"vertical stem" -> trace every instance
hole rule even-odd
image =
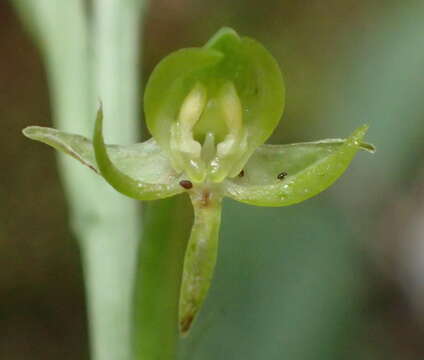
[[[94,0],[94,35],[93,39],[95,82],[95,98],[102,100],[106,120],[104,134],[113,134],[112,142],[121,143],[132,143],[139,139],[139,106],[141,99],[139,92],[140,85],[139,67],[141,36],[140,38],[142,28],[141,24],[144,0]]]
[[[89,320],[92,351],[92,358],[96,360],[132,360],[131,345],[132,322],[131,311],[140,227],[138,210],[136,202],[123,197],[112,190],[109,195],[115,203],[104,209],[102,229],[94,230],[93,238],[82,242]],[[107,129],[106,133],[112,135],[110,141],[116,143],[135,143],[138,139],[138,103],[137,99],[138,81],[137,61],[139,53],[139,26],[142,1],[96,0],[94,4],[93,49],[93,98],[101,99],[103,103]]]
[[[178,337],[178,303],[184,255],[192,221],[191,206],[186,196],[179,196],[173,198],[149,203],[144,215],[144,233],[140,248],[139,269],[137,280],[135,311],[135,343],[136,355],[135,360],[176,360]]]
[[[96,103],[99,98],[103,100],[108,127],[107,134],[113,134],[112,142],[134,142],[137,132],[137,60],[139,45],[139,22],[143,0],[96,0],[94,8],[94,37],[87,17],[85,0],[54,1],[50,0],[13,0],[13,4],[37,41],[45,61],[48,77],[55,125],[62,130],[81,134],[91,137],[94,125]],[[140,232],[139,217],[135,202],[123,197],[112,189],[99,177],[86,170],[73,160],[59,155],[60,171],[69,203],[71,227],[78,237],[81,248],[86,286],[92,360],[128,360],[132,358],[130,345],[131,321],[130,306],[132,302],[134,274],[136,270],[136,254]]]

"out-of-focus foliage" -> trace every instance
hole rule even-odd
[[[222,238],[216,275],[209,298],[189,338],[181,342],[180,359],[288,359],[292,360],[371,359],[416,360],[424,358],[423,301],[418,297],[424,254],[421,249],[424,236],[418,225],[424,199],[414,195],[422,188],[424,156],[424,103],[421,99],[424,89],[424,3],[418,0],[285,2],[273,0],[255,1],[232,1],[161,0],[151,2],[146,25],[144,71],[146,76],[163,56],[178,48],[199,44],[219,27],[228,25],[264,44],[281,64],[287,88],[286,113],[272,139],[275,144],[339,136],[364,123],[370,123],[368,137],[378,148],[376,156],[359,155],[346,175],[329,191],[300,205],[278,209],[247,207],[229,200],[224,203]],[[25,141],[19,131],[28,124],[50,125],[45,80],[37,53],[17,22],[6,2],[0,5],[0,116],[5,128],[1,133],[0,146],[3,156],[0,181],[0,310],[0,358],[71,359],[86,357],[86,334],[83,330],[83,300],[76,246],[66,231],[66,211],[57,175],[50,167],[53,155],[47,148]]]

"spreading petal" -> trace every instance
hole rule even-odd
[[[111,160],[121,172],[143,184],[142,187],[146,193],[150,195],[149,199],[170,196],[179,193],[183,190],[178,184],[177,173],[173,170],[167,157],[153,138],[145,142],[127,146],[113,145],[107,145],[107,152]],[[31,126],[23,130],[24,135],[31,139],[39,141],[49,145],[62,152],[73,157],[97,173],[100,173],[95,157],[94,149],[91,141],[82,136],[64,132],[48,127]]]
[[[175,195],[176,194],[182,192],[182,189],[177,182],[175,176],[171,183],[148,183],[137,178],[132,177],[117,168],[109,157],[107,149],[104,143],[102,131],[103,115],[102,109],[100,108],[97,115],[93,141],[94,151],[97,164],[101,174],[110,185],[126,196],[140,200],[151,200],[163,198]]]
[[[316,195],[326,189],[343,174],[359,149],[374,151],[374,146],[361,142],[367,130],[368,126],[361,126],[347,140],[332,139],[314,142],[284,145],[263,145],[257,149],[245,166],[240,176],[226,180],[225,185],[226,195],[235,200],[253,205],[264,206],[285,206],[297,203]]]

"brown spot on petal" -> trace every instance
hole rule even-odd
[[[180,186],[181,186],[185,189],[187,189],[187,190],[192,188],[193,187],[193,183],[191,181],[187,180],[182,180],[179,182]]]

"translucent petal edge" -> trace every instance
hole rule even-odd
[[[115,163],[118,169],[125,174],[149,185],[155,184],[170,185],[180,180],[178,175],[172,167],[169,160],[166,155],[153,138],[142,143],[138,143],[126,146],[116,145],[106,145],[107,150],[112,162]],[[76,159],[96,173],[100,174],[96,161],[92,141],[83,136],[65,132],[49,127],[32,126],[24,129],[23,134],[30,139],[38,141],[53,147],[57,150]]]
[[[336,144],[342,145],[346,143],[347,139],[337,138],[333,138],[329,139],[325,139],[316,141],[306,142],[302,142],[286,144],[282,145],[276,144],[263,144],[262,146],[258,147],[257,151],[272,149],[278,150],[282,148],[286,148],[295,147],[301,145],[314,145],[325,144],[338,145]],[[361,141],[360,140],[359,145],[360,149],[368,152],[372,154],[376,153],[376,148],[373,144]]]
[[[22,130],[23,134],[30,139],[44,143],[74,158],[98,174],[99,172],[96,165],[94,161],[94,155],[91,160],[90,157],[82,155],[81,151],[77,151],[73,146],[63,140],[61,137],[66,136],[73,136],[78,142],[78,139],[82,147],[84,147],[83,143],[87,147],[86,151],[88,152],[91,146],[91,142],[86,138],[82,136],[78,135],[70,134],[65,133],[53,128],[36,126],[29,126]]]
[[[147,126],[150,132],[164,149],[168,151],[170,134],[169,130],[177,115],[182,101],[187,94],[186,85],[181,81],[194,72],[202,68],[206,68],[212,66],[221,60],[223,55],[219,52],[211,49],[199,48],[186,48],[175,51],[164,58],[156,65],[147,82],[144,94],[144,108]]]
[[[284,181],[269,185],[239,185],[229,180],[224,182],[225,195],[237,201],[258,206],[269,206],[273,207],[282,206],[287,206],[301,202],[318,194],[326,189],[334,183],[345,171],[359,149],[363,149],[369,151],[375,151],[374,146],[361,142],[369,126],[365,125],[359,128],[347,139],[344,142],[337,151],[327,156],[293,176],[289,177]]]
[[[104,143],[102,129],[103,131],[103,112],[101,107],[97,113],[96,122],[93,139],[94,152],[97,164],[101,174],[112,187],[119,192],[129,197],[139,200],[153,200],[160,199],[178,194],[183,191],[176,181],[174,184],[150,184],[134,179],[117,169],[108,156],[107,149]]]

